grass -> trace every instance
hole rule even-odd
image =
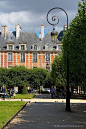
[[[15,99],[32,99],[34,96],[34,94],[16,94]],[[11,98],[14,98],[14,96],[11,96]]]
[[[12,116],[13,117],[16,112],[20,109],[21,109],[21,108],[26,102],[19,101],[13,102],[1,101],[0,104],[0,129],[8,120],[9,122],[9,118],[10,120]]]

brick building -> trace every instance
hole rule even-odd
[[[52,64],[55,57],[57,55],[58,55],[58,57],[61,52],[61,45],[62,45],[60,40],[57,40],[57,43],[55,43],[51,42],[51,32],[49,32],[44,36],[44,26],[42,23],[41,28],[41,33],[39,35],[39,39],[37,36],[34,32],[26,32],[22,31],[22,30],[19,24],[15,26],[15,31],[11,32],[12,31],[7,31],[7,26],[1,26],[0,43],[0,67],[7,68],[9,68],[13,66],[18,66],[23,65],[27,68],[31,69],[36,67],[41,68],[42,68],[46,69],[50,71],[52,68]]]

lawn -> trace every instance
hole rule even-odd
[[[8,120],[9,122],[9,119],[13,116],[14,116],[15,113],[20,109],[21,109],[21,107],[27,102],[18,101],[14,102],[10,101],[12,102],[2,101],[0,103],[0,129]]]
[[[32,99],[34,96],[34,94],[16,94],[15,99]],[[14,96],[11,96],[11,98],[14,98]]]

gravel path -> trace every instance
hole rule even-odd
[[[52,102],[54,103],[49,102],[43,103],[45,102],[41,102],[39,103],[30,103],[30,104],[28,103],[27,105],[19,114],[9,125],[9,126],[5,128],[8,129],[67,129],[65,128],[70,129],[86,129],[86,104],[71,104],[71,108],[72,112],[66,112],[65,109],[65,103],[58,103]]]

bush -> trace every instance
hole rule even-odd
[[[26,85],[25,83],[22,90],[22,94],[28,94],[27,87],[26,89]]]
[[[49,92],[47,91],[41,91],[41,94],[49,94]]]

